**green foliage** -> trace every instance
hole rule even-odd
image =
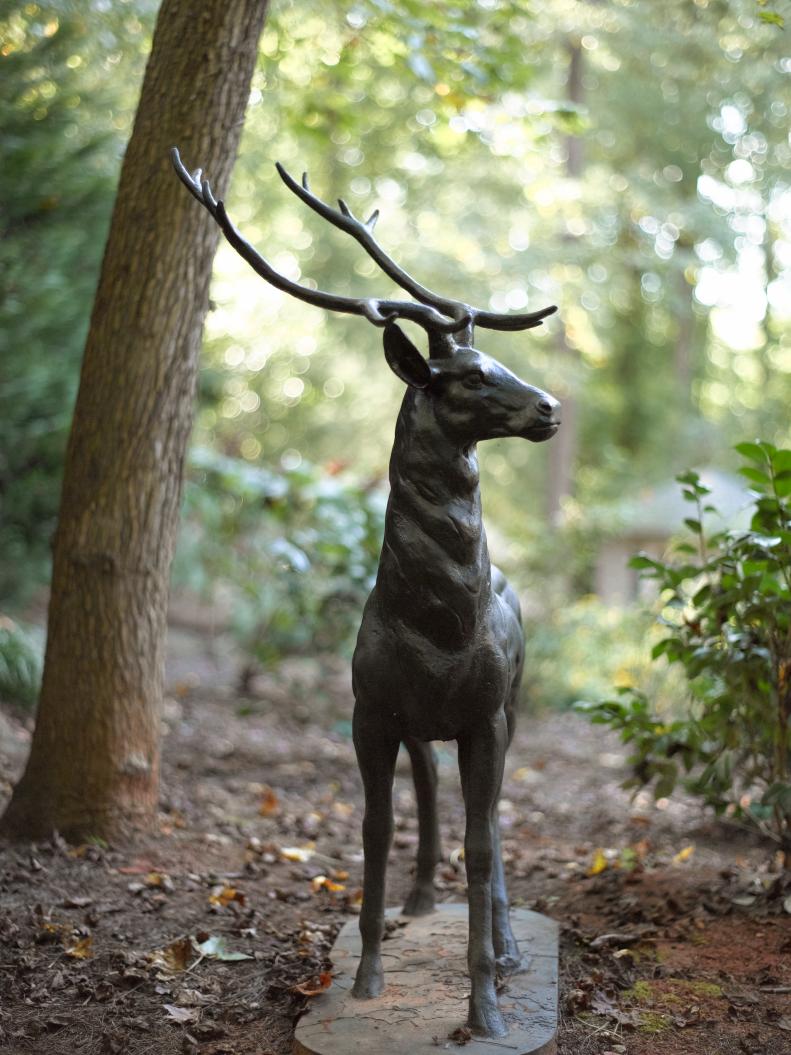
[[[714,511],[707,501],[709,491],[691,471],[677,477],[694,513],[684,521],[692,540],[678,544],[675,558],[667,562],[638,555],[631,564],[658,583],[664,608],[660,621],[668,632],[652,649],[652,658],[664,657],[684,671],[689,689],[687,704],[679,714],[662,714],[642,690],[623,688],[618,699],[581,706],[594,721],[614,727],[634,749],[634,787],[653,783],[656,796],[669,796],[679,782],[718,811],[747,816],[779,837],[787,854],[791,851],[791,597],[791,450],[758,442],[739,444],[736,449],[748,463],[740,470],[753,486],[755,506],[749,531],[706,533],[706,516]]]
[[[653,634],[651,617],[641,609],[623,609],[605,605],[592,595],[534,614],[528,609],[525,615],[526,652],[525,659],[524,692],[528,703],[540,707],[563,708],[573,706],[578,700],[597,698],[609,691],[614,682],[623,687],[648,682],[653,693],[667,702],[678,688],[677,679],[653,668],[645,653],[645,640]]]
[[[0,616],[0,702],[12,704],[29,711],[35,706],[39,694],[42,661],[40,644],[33,635],[25,631],[16,623],[4,616]]]
[[[276,472],[200,448],[193,450],[185,502],[184,521],[174,568],[174,582],[228,609],[231,630],[244,655],[266,665],[287,654],[347,648],[358,626],[361,607],[374,582],[384,524],[384,498],[380,488],[359,486],[305,464]]]
[[[228,206],[243,231],[289,275],[347,295],[388,295],[396,292],[352,241],[332,231],[289,195],[273,170],[276,157],[297,173],[309,170],[315,189],[330,201],[341,193],[360,214],[382,208],[376,236],[408,270],[443,293],[499,310],[525,310],[557,300],[561,311],[547,326],[527,334],[478,332],[480,347],[564,401],[573,467],[573,499],[564,510],[590,546],[590,508],[701,457],[717,463],[731,439],[755,427],[777,442],[786,442],[791,369],[788,315],[789,264],[787,51],[783,34],[760,18],[784,5],[731,0],[703,5],[681,0],[615,0],[607,4],[513,0],[439,4],[426,0],[284,0],[271,5]],[[0,225],[0,596],[18,595],[45,577],[58,497],[60,466],[124,135],[131,124],[155,0],[0,0],[0,149],[5,177]],[[275,464],[295,452],[316,462],[342,457],[360,477],[383,472],[401,387],[382,363],[380,335],[364,323],[313,310],[268,287],[222,245],[212,295],[195,440],[255,463]],[[542,515],[551,448],[498,440],[483,447],[482,464],[488,519],[522,547],[518,559],[540,574],[567,561],[566,545],[549,553]],[[591,559],[574,547],[573,589],[589,590]],[[570,82],[574,54],[580,76],[575,93]]]
[[[127,78],[140,64],[144,26],[125,3],[111,13],[105,3],[52,0],[33,4],[10,2],[0,3],[0,155],[3,159],[3,192],[0,204],[0,554],[0,597],[16,599],[46,578],[60,487],[61,464],[76,391],[81,353],[113,199],[121,132],[130,121],[136,85]],[[139,12],[151,7],[149,0],[136,6]],[[101,16],[102,33],[96,33],[96,17]]]

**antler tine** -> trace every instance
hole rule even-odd
[[[470,323],[490,329],[514,331],[532,328],[541,324],[543,319],[557,310],[555,305],[533,313],[518,315],[501,315],[476,309],[463,303],[439,296],[419,283],[393,261],[373,237],[373,230],[379,215],[379,210],[375,210],[366,222],[362,222],[355,217],[343,199],[338,201],[340,211],[333,209],[309,189],[307,173],[303,174],[300,186],[278,161],[275,166],[285,184],[307,205],[327,221],[354,237],[372,258],[389,277],[418,300],[437,309],[445,314],[457,319],[457,330],[464,330]]]
[[[190,174],[182,162],[178,148],[174,146],[170,151],[170,155],[173,166],[180,180],[195,198],[202,204],[206,205],[203,195],[201,181],[202,169],[197,169],[194,174]]]
[[[429,330],[449,333],[459,329],[458,319],[444,316],[432,306],[412,302],[369,298],[360,299],[345,297],[303,287],[277,272],[240,233],[228,216],[224,203],[214,197],[208,180],[199,181],[199,175],[191,176],[181,161],[178,149],[174,147],[170,153],[172,162],[178,176],[190,192],[211,214],[229,242],[260,276],[277,288],[299,299],[328,310],[361,315],[377,326],[384,326],[398,318],[408,319]]]
[[[355,217],[344,200],[339,198],[339,210],[334,209],[311,191],[307,181],[307,174],[303,174],[301,186],[278,161],[275,167],[286,186],[314,211],[331,224],[351,235],[394,282],[424,304],[430,305],[447,315],[456,318],[460,329],[469,319],[470,310],[466,304],[445,298],[424,287],[393,261],[373,237],[373,228],[379,215],[378,209],[365,224]]]
[[[557,305],[552,305],[532,313],[518,315],[500,314],[485,312],[475,312],[474,319],[475,325],[485,328],[502,331],[515,331],[528,329],[541,325],[544,319],[557,311]]]

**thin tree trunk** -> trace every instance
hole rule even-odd
[[[576,387],[571,381],[567,386],[556,385],[554,391],[562,403],[562,427],[550,445],[547,490],[547,516],[550,524],[557,524],[561,522],[563,500],[572,494],[578,439],[578,411]],[[571,41],[568,46],[569,63],[567,85],[567,100],[576,105],[581,104],[584,98],[582,49],[578,41]],[[583,152],[581,138],[570,134],[566,139],[566,179],[580,179],[583,167]],[[565,331],[561,324],[557,339],[558,351],[563,361],[574,361],[578,358],[567,342]]]
[[[126,154],[87,341],[75,414],[67,452],[60,515],[56,534],[46,657],[37,724],[27,767],[1,822],[4,834],[33,839],[57,830],[71,837],[116,837],[153,822],[158,802],[159,732],[169,571],[176,537],[185,451],[192,424],[199,350],[217,229],[179,183],[169,163],[168,148],[179,144],[187,164],[204,164],[218,193],[226,188],[237,149],[267,0],[162,0],[133,132]]]

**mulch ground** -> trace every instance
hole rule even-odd
[[[161,813],[158,831],[131,846],[67,845],[57,836],[45,844],[0,850],[0,1054],[288,1055],[295,1024],[317,992],[332,982],[330,948],[341,923],[359,911],[361,874],[361,791],[351,741],[349,675],[343,663],[293,662],[257,682],[255,699],[235,699],[222,659],[175,636],[166,709]],[[501,811],[505,858],[513,902],[548,914],[562,924],[560,1055],[789,1055],[791,1051],[791,896],[769,847],[742,829],[711,819],[690,802],[631,801],[618,785],[626,774],[624,751],[607,733],[570,714],[525,715],[508,759]],[[464,899],[463,822],[453,744],[439,746],[445,863],[437,873],[441,900]],[[396,836],[391,858],[389,902],[398,905],[408,888],[416,839],[413,796],[405,757],[396,775]],[[0,806],[22,766],[31,732],[20,717],[0,711]],[[464,1047],[448,1039],[448,1051]]]

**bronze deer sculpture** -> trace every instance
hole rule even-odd
[[[524,661],[524,641],[518,599],[501,572],[490,564],[481,511],[476,444],[488,438],[511,436],[538,442],[549,439],[559,428],[559,402],[519,379],[499,362],[472,347],[474,325],[497,330],[520,330],[538,326],[556,307],[521,315],[494,314],[439,296],[418,283],[391,260],[372,236],[378,212],[362,223],[341,199],[338,212],[313,194],[304,175],[301,186],[278,164],[282,181],[312,210],[357,240],[383,271],[416,301],[347,298],[300,286],[276,272],[241,235],[199,171],[190,176],[174,147],[171,158],[182,182],[218,223],[228,241],[261,276],[281,290],[322,308],[361,315],[384,330],[384,353],[389,366],[408,385],[398,417],[390,465],[391,491],[386,514],[385,535],[375,587],[366,603],[353,660],[354,715],[353,736],[365,791],[363,900],[360,922],[363,947],[352,994],[359,998],[375,998],[385,987],[379,946],[384,932],[385,874],[393,827],[391,795],[397,751],[403,742],[410,754],[418,804],[419,835],[416,879],[403,911],[419,915],[434,910],[433,874],[440,855],[436,805],[436,763],[430,741],[456,739],[466,816],[465,853],[469,903],[468,963],[471,981],[468,1025],[476,1035],[502,1037],[507,1031],[495,994],[496,973],[517,970],[522,959],[509,922],[497,813],[506,750],[513,736],[515,704]],[[396,318],[414,321],[427,331],[430,356],[426,359],[396,324]]]

